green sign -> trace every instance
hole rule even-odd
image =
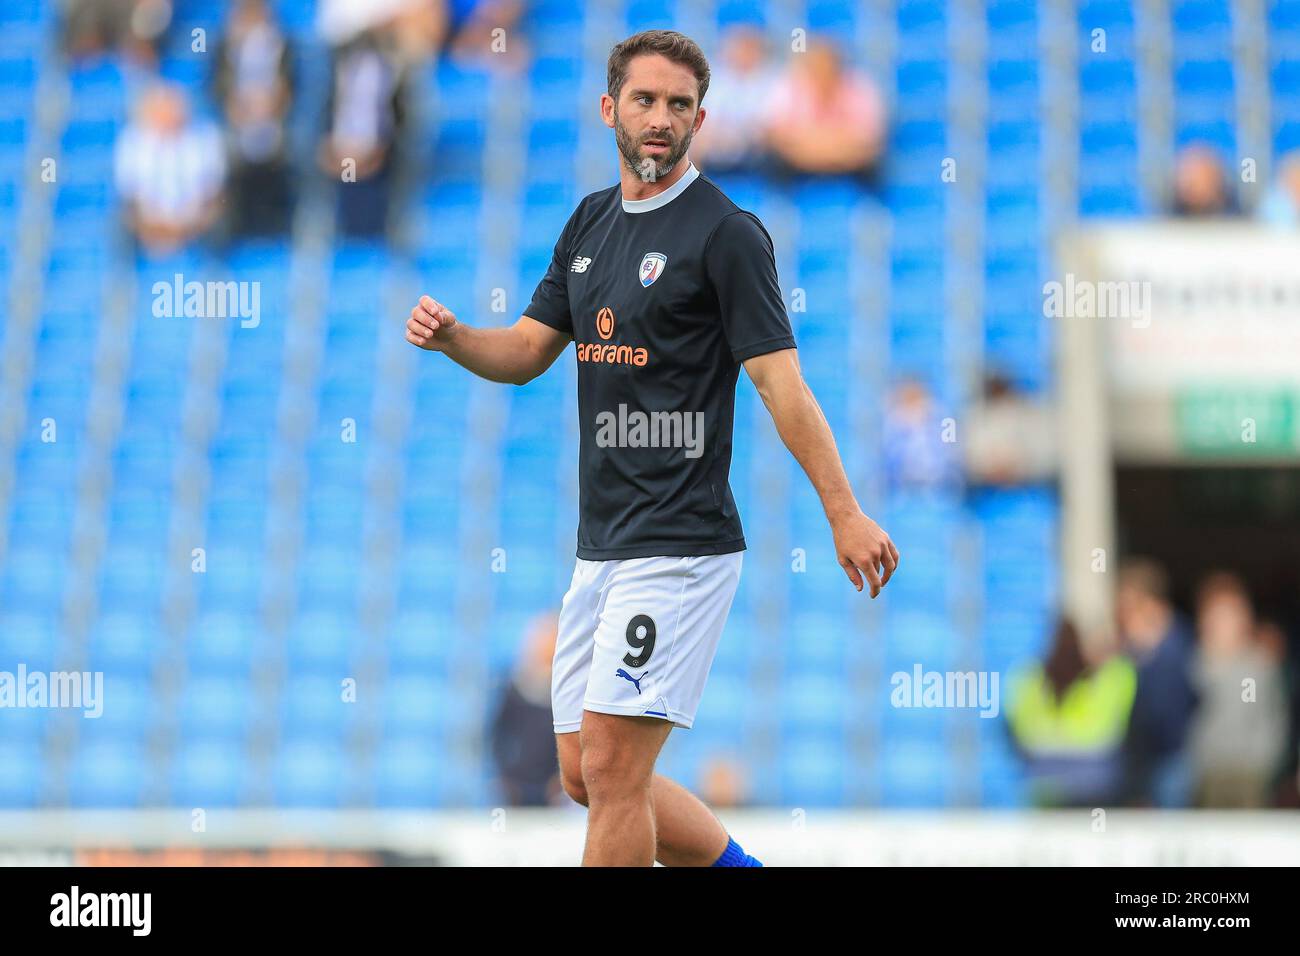
[[[1188,453],[1238,454],[1243,456],[1268,455],[1297,450],[1297,407],[1300,403],[1300,392],[1288,387],[1258,387],[1234,385],[1189,388],[1178,392],[1175,401],[1176,432],[1179,446]]]

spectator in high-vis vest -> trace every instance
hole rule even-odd
[[[1007,715],[1010,732],[1029,774],[1034,802],[1040,806],[1093,806],[1111,802],[1119,792],[1122,775],[1121,747],[1134,698],[1136,677],[1133,665],[1119,654],[1095,663],[1088,659],[1075,625],[1064,617],[1058,623],[1047,658],[1014,674],[1009,685]]]

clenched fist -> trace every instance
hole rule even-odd
[[[421,297],[416,307],[412,309],[406,328],[406,340],[412,344],[431,351],[441,351],[456,327],[456,319],[454,313],[427,295]]]

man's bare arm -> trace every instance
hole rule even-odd
[[[829,426],[814,396],[802,378],[795,349],[785,349],[750,358],[743,363],[771,415],[783,442],[805,471],[819,496],[832,529],[838,562],[859,591],[863,588],[863,573],[871,586],[871,598],[876,597],[898,565],[899,552],[883,529],[863,513],[852,491]],[[877,570],[883,566],[883,578]]]
[[[412,311],[407,323],[406,336],[408,342],[430,351],[440,351],[453,361],[475,374],[490,381],[522,385],[546,371],[571,340],[569,336],[525,315],[512,326],[503,328],[477,329],[459,322],[451,311],[429,296],[423,296]]]

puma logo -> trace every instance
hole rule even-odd
[[[644,679],[645,673],[639,678],[634,677],[621,667],[616,672],[616,676],[622,677],[632,683],[637,688],[638,696],[641,692],[640,679]]]

